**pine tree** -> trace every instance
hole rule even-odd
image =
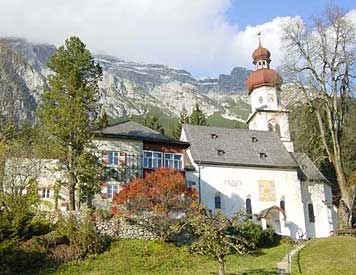
[[[99,119],[98,125],[100,129],[102,128],[106,128],[104,127],[108,126],[109,122],[109,119],[107,114],[104,110],[103,112]]]
[[[199,105],[200,104],[196,103],[195,107],[194,107],[191,115],[189,119],[190,120],[190,124],[195,125],[201,125],[206,126],[208,125],[207,120],[205,113],[201,110]]]
[[[159,120],[156,116],[153,116],[151,120],[149,128],[150,127],[152,129],[157,131],[163,134],[165,133],[165,130],[161,124]]]
[[[187,110],[183,107],[182,111],[180,112],[180,116],[177,127],[176,128],[174,133],[174,137],[177,139],[180,139],[182,127],[185,124],[189,123],[189,118]]]
[[[49,78],[49,90],[44,92],[43,97],[43,102],[40,109],[39,114],[41,121],[51,136],[55,138],[61,152],[60,160],[65,169],[68,181],[69,197],[69,206],[70,210],[75,210],[76,206],[76,190],[79,184],[81,184],[80,179],[84,177],[81,173],[83,170],[83,163],[88,164],[92,166],[97,164],[88,161],[84,162],[83,159],[87,159],[88,148],[93,148],[92,140],[93,132],[97,125],[97,121],[99,110],[99,106],[97,102],[99,95],[98,81],[102,78],[102,70],[100,66],[94,62],[93,58],[83,42],[77,37],[69,37],[63,46],[59,47],[55,54],[49,60],[48,66],[54,73]],[[96,181],[87,184],[99,184]],[[86,167],[86,169],[91,169],[94,167]]]

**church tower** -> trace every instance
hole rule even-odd
[[[281,140],[289,152],[293,152],[294,150],[290,135],[288,117],[288,111],[281,106],[280,95],[280,88],[282,84],[282,79],[276,71],[270,68],[271,54],[266,48],[262,47],[260,37],[259,38],[259,47],[252,53],[253,63],[256,69],[249,75],[246,84],[250,98],[252,111],[247,121],[248,126],[250,130],[274,131],[279,135]]]

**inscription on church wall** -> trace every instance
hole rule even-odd
[[[260,180],[258,181],[259,193],[260,201],[269,202],[275,201],[276,199],[276,195],[275,182],[273,181],[264,180]]]
[[[225,181],[224,179],[224,184],[232,187],[237,187],[242,186],[242,181],[233,179],[226,179]]]

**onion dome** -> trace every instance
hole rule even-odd
[[[282,85],[282,79],[278,73],[274,70],[268,68],[264,68],[251,72],[246,82],[246,86],[249,92],[249,93],[254,89],[258,87],[265,86],[278,86]]]
[[[271,54],[269,50],[261,46],[261,43],[260,43],[258,48],[256,49],[255,50],[252,55],[253,60],[253,64],[256,64],[258,60],[260,60],[262,59],[270,61]]]

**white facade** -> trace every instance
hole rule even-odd
[[[238,210],[243,210],[252,214],[253,219],[264,227],[272,227],[278,234],[290,236],[295,239],[302,238],[327,237],[336,229],[337,218],[335,209],[332,204],[332,197],[331,188],[324,180],[314,181],[298,178],[298,171],[301,167],[291,153],[291,156],[296,163],[295,167],[281,169],[277,165],[273,166],[249,165],[248,159],[245,163],[234,163],[234,157],[228,154],[231,163],[227,163],[222,155],[221,162],[214,157],[215,162],[213,165],[209,156],[202,160],[197,151],[200,141],[187,150],[187,156],[195,170],[186,173],[188,185],[193,186],[198,190],[200,202],[204,204],[210,210],[221,209],[226,215],[231,216]],[[280,87],[271,80],[265,79],[261,76],[251,80],[252,87],[250,91],[251,113],[247,122],[249,130],[268,131],[273,131],[277,133],[288,152],[293,153],[294,149],[289,130],[288,111],[282,108],[280,101]],[[257,74],[264,70],[269,70],[270,61],[268,51],[260,46],[258,50],[266,56],[256,55],[254,62]],[[183,127],[181,140],[191,142],[192,137],[190,131],[186,133]],[[223,140],[219,145],[220,151],[224,152],[224,146],[229,148]],[[214,148],[214,139],[209,145]],[[242,148],[240,153],[242,154],[246,148]],[[239,154],[239,149],[232,152]],[[198,156],[196,161],[192,155]],[[253,152],[255,148],[248,149]]]
[[[208,209],[215,210],[215,197],[219,196],[221,200],[221,209],[226,215],[231,216],[238,210],[246,211],[246,200],[250,199],[255,221],[263,226],[267,225],[275,230],[277,234],[289,236],[297,240],[302,233],[304,238],[325,237],[330,236],[336,228],[336,212],[334,208],[330,203],[332,200],[331,187],[324,183],[315,183],[301,182],[298,178],[296,170],[283,170],[264,168],[243,167],[208,165],[199,165],[195,164],[197,170],[193,172],[187,172],[186,177],[189,184],[194,186],[200,194],[200,200]],[[281,201],[284,201],[286,220],[280,211],[273,211],[264,219],[257,221],[256,217],[262,211],[274,206],[281,207]],[[315,222],[310,222],[308,214],[308,204],[312,204],[314,209]],[[266,195],[260,184],[268,182],[272,187],[271,192]]]
[[[248,120],[248,126],[250,130],[273,131],[277,132],[286,148],[290,152],[294,151],[293,143],[290,136],[288,116],[288,111],[282,108],[280,102],[280,92],[278,87],[262,86],[255,89],[250,93],[250,97],[252,112]]]
[[[201,165],[197,172],[187,173],[187,181],[196,182],[196,188],[199,189],[199,181],[200,183],[200,200],[208,209],[215,210],[215,197],[220,195],[221,201],[221,209],[226,215],[231,216],[239,210],[246,210],[246,200],[251,199],[252,213],[257,214],[266,209],[273,206],[280,206],[281,200],[285,201],[285,210],[287,218],[285,221],[281,212],[272,213],[271,218],[266,219],[267,225],[273,228],[278,234],[291,236],[298,239],[297,232],[299,228],[304,232],[306,231],[300,181],[298,180],[296,171],[290,170],[262,169],[254,168],[209,166]],[[261,183],[268,182],[274,189],[268,195],[261,187]],[[200,169],[200,181],[199,179],[199,171]]]
[[[337,219],[337,212],[336,208],[332,203],[332,191],[330,186],[326,184],[319,183],[313,182],[303,182],[302,187],[302,193],[304,209],[305,218],[307,238],[321,237],[325,237],[330,236],[330,232],[334,231],[336,229]],[[309,212],[308,206],[313,205],[314,218],[315,222],[310,222],[313,218]]]

